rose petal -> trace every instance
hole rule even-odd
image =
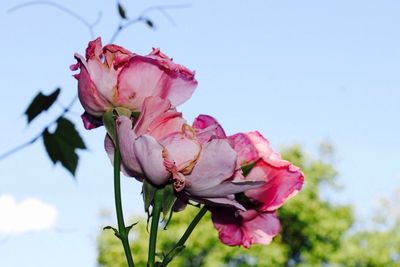
[[[295,195],[302,187],[304,180],[303,173],[297,168],[291,166],[278,168],[271,165],[263,161],[256,162],[257,163],[246,177],[246,179],[257,180],[261,180],[266,181],[264,185],[256,189],[252,189],[245,192],[246,196],[260,205],[261,205],[261,210],[266,211],[273,211],[282,206],[287,199]]]
[[[190,175],[186,176],[187,186],[188,192],[193,195],[199,195],[196,193],[216,186],[233,175],[236,163],[236,153],[230,146],[226,140],[220,139],[214,139],[208,143],[204,144],[196,165]]]
[[[124,166],[132,176],[141,179],[143,175],[143,171],[139,162],[138,157],[133,148],[133,144],[137,137],[132,128],[132,122],[129,117],[123,116],[119,116],[116,121],[117,129],[118,140],[120,151],[122,161]]]
[[[183,173],[189,173],[193,168],[199,156],[201,149],[201,145],[195,140],[188,138],[182,134],[174,134],[163,140],[162,143],[168,154],[167,156],[169,160],[173,161],[175,166],[176,166],[177,170]]]
[[[113,166],[114,162],[114,156],[115,150],[113,142],[108,134],[106,134],[104,142],[104,146],[107,154]],[[131,172],[125,165],[122,161],[121,164],[121,170],[124,175],[128,177],[133,177],[140,181],[142,181],[142,180],[141,176],[136,173]]]
[[[85,111],[81,116],[85,129],[89,130],[94,129],[98,127],[103,125],[103,120],[102,122],[101,118],[98,118],[91,115]]]
[[[166,169],[164,165],[163,151],[164,149],[154,138],[148,135],[142,135],[137,138],[133,144],[133,149],[139,163],[144,173],[146,178],[150,180],[154,185],[160,185],[165,184],[170,176],[170,173]]]
[[[181,73],[179,69],[171,69],[158,60],[150,57],[134,56],[129,61],[122,69],[118,79],[118,103],[126,107],[134,110],[141,109],[144,99],[149,96],[158,96],[165,99],[169,99],[174,107],[186,101],[191,95],[197,86],[197,82],[193,77],[189,77]]]
[[[227,137],[222,127],[217,121],[216,119],[211,116],[207,115],[199,115],[194,121],[192,126],[196,133],[197,138],[201,144],[209,141],[215,138],[219,138],[223,139]]]
[[[142,111],[135,126],[134,130],[137,135],[148,134],[152,135],[155,139],[159,140],[169,135],[182,131],[182,127],[186,121],[182,118],[182,114],[177,112],[172,108],[169,100],[158,97],[149,97],[144,100],[143,107]]]
[[[269,244],[275,236],[279,233],[280,229],[280,223],[275,213],[258,213],[258,215],[251,220],[244,220],[241,227],[243,235],[242,245],[246,248],[250,248],[251,244]],[[243,216],[241,212],[241,216]]]
[[[239,166],[241,166],[249,164],[254,162],[259,159],[259,154],[256,147],[253,144],[251,140],[247,135],[242,133],[238,133],[229,137],[232,146],[237,153],[238,155],[238,159],[237,161]]]

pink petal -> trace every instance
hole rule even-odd
[[[148,135],[139,136],[133,144],[133,149],[136,157],[144,173],[146,178],[150,180],[154,185],[162,185],[166,183],[170,177],[170,173],[166,169],[164,165],[163,151],[164,149],[154,138]]]
[[[287,167],[283,167],[277,168],[263,161],[256,162],[257,163],[246,177],[246,179],[257,180],[261,180],[266,181],[264,185],[256,189],[252,189],[245,192],[246,196],[260,205],[262,211],[273,211],[282,206],[287,199],[295,195],[302,187],[304,180],[303,173],[297,168],[292,165]]]
[[[128,62],[130,58],[135,55],[133,53],[120,46],[112,44],[108,45],[106,45],[103,49],[105,60],[109,68],[113,67],[111,68],[117,69],[121,67]]]
[[[81,116],[85,129],[89,130],[94,129],[98,127],[103,125],[101,118],[95,117],[91,115],[85,111]]]
[[[279,153],[273,151],[267,139],[266,139],[257,131],[253,131],[255,132],[250,132],[246,134],[246,135],[258,151],[260,157],[266,162],[276,167],[280,167],[289,166],[291,163],[287,161],[281,159],[281,157]]]
[[[199,115],[194,121],[192,126],[196,133],[198,139],[200,143],[204,143],[210,141],[210,140],[215,138],[219,138],[223,139],[227,137],[223,129],[216,119],[208,115]]]
[[[167,153],[167,158],[172,161],[173,161],[175,166],[176,166],[177,170],[183,173],[190,172],[193,168],[193,167],[196,162],[201,150],[201,145],[195,140],[188,138],[182,134],[174,134],[163,140],[162,143]]]
[[[110,135],[106,134],[104,142],[104,146],[107,154],[112,164],[113,164],[114,160],[114,154],[115,150],[113,142],[109,136]],[[137,180],[142,181],[142,179],[136,173],[132,173],[127,167],[126,168],[123,162],[121,164],[121,170],[124,175],[130,177],[135,177]]]
[[[238,155],[238,159],[237,161],[239,166],[248,165],[246,164],[254,163],[259,158],[259,154],[257,150],[256,146],[254,146],[251,140],[247,135],[242,133],[238,133],[229,137],[232,146],[237,153]]]
[[[169,100],[158,97],[149,97],[144,100],[142,111],[136,124],[134,129],[137,135],[149,134],[159,140],[167,136],[181,131],[185,121],[182,117],[182,114],[177,112],[172,108]]]
[[[78,80],[78,93],[79,99],[82,105],[86,111],[90,114],[94,116],[100,116],[108,109],[112,107],[109,101],[103,97],[98,91],[96,86],[92,81],[91,77],[87,69],[83,63],[82,58],[78,55],[75,56],[81,64],[80,65],[81,69],[80,73],[76,76]]]
[[[144,99],[149,96],[158,96],[165,99],[169,99],[174,106],[176,106],[186,101],[191,95],[197,86],[197,82],[193,76],[189,76],[182,72],[179,67],[172,68],[162,60],[155,58],[139,56],[133,56],[124,67],[118,77],[118,103],[133,110],[141,109]]]
[[[234,173],[236,162],[236,154],[227,141],[222,139],[215,139],[205,144],[204,144],[196,165],[190,175],[186,176],[186,189],[190,194],[199,196],[197,193],[216,186],[232,176]]]
[[[275,236],[279,233],[280,229],[280,223],[275,213],[259,213],[250,220],[244,220],[241,227],[243,235],[242,245],[246,248],[250,248],[251,244],[269,244]],[[240,213],[242,217],[243,213]]]
[[[99,37],[92,41],[91,40],[88,44],[88,46],[86,49],[86,60],[96,58],[100,59],[102,52],[102,45],[101,38]]]
[[[106,99],[115,106],[117,106],[115,102],[115,95],[116,91],[117,79],[119,72],[119,70],[115,70],[113,67],[109,67],[108,65],[104,63],[98,58],[94,58],[88,60],[86,64],[90,77],[96,87],[98,92]]]
[[[247,181],[227,181],[213,187],[205,189],[206,190],[196,191],[196,195],[198,195],[207,198],[224,196],[234,194],[261,187],[264,183],[263,181],[251,181],[245,180]]]
[[[246,209],[239,203],[233,199],[232,199],[228,197],[212,197],[208,198],[202,198],[197,200],[197,202],[206,204],[208,206],[220,207],[229,208],[233,208],[239,210],[245,211]]]
[[[239,212],[240,216],[233,209],[219,208],[213,208],[211,209],[214,226],[218,231],[221,242],[227,245],[234,246],[239,246],[241,245],[246,248],[250,248],[252,244],[269,244],[275,236],[279,233],[280,227],[279,221],[275,213],[259,213],[254,210]]]
[[[166,138],[171,135],[177,134],[182,132],[186,121],[182,118],[182,114],[179,112],[171,111],[163,114],[159,117],[149,126],[148,130],[151,135],[158,140],[162,140]]]
[[[219,234],[219,238],[221,241],[223,243],[230,246],[238,246],[242,244],[243,235],[240,226],[240,219],[236,213],[234,209],[220,208],[213,208],[209,210],[211,210],[212,214],[212,219],[214,226],[217,230]]]
[[[119,116],[116,121],[118,139],[121,157],[122,162],[124,166],[131,175],[139,179],[143,178],[143,171],[140,164],[137,156],[133,148],[133,144],[137,137],[132,128],[132,122],[129,117],[123,116]]]

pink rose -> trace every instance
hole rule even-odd
[[[78,93],[80,101],[86,112],[82,116],[84,124],[87,129],[95,128],[101,124],[101,116],[108,110],[114,107],[124,107],[132,111],[141,111],[144,99],[150,96],[157,96],[164,99],[169,99],[174,107],[186,101],[190,97],[197,86],[197,82],[194,77],[194,73],[183,66],[172,62],[172,60],[158,49],[154,49],[148,56],[141,56],[133,53],[117,45],[107,45],[102,48],[101,39],[97,38],[96,40],[89,42],[86,52],[86,59],[78,54],[74,54],[78,62],[71,66],[71,70],[75,70],[80,69],[80,73],[74,75],[78,82]]]
[[[233,200],[235,193],[242,192],[249,189],[258,187],[264,182],[260,181],[253,182],[249,180],[235,180],[237,155],[235,151],[230,145],[228,139],[214,139],[203,142],[206,131],[212,131],[206,128],[201,131],[197,128],[193,128],[186,124],[181,114],[174,109],[169,100],[156,97],[147,97],[144,102],[142,111],[137,121],[133,122],[130,118],[121,115],[117,120],[117,133],[121,154],[123,171],[129,176],[133,176],[140,180],[146,179],[157,186],[173,183],[175,191],[179,193],[180,199],[193,199],[199,202],[233,206],[245,210],[242,206]],[[114,152],[112,140],[107,136],[105,142],[105,147],[111,159]]]
[[[281,159],[280,155],[272,150],[267,140],[259,132],[251,132],[246,134],[240,133],[229,137],[232,146],[237,153],[237,179],[245,181],[262,181],[265,183],[257,188],[244,191],[244,194],[235,194],[235,200],[246,207],[247,211],[240,211],[232,209],[211,208],[213,222],[215,227],[219,232],[220,240],[225,244],[233,246],[237,246],[241,245],[248,248],[253,244],[266,244],[270,243],[273,237],[279,233],[280,224],[276,216],[276,210],[283,205],[285,201],[296,194],[302,187],[304,179],[304,175],[299,169],[289,162]]]

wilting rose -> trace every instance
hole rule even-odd
[[[196,143],[185,137],[183,130],[185,123],[181,113],[177,112],[175,108],[171,105],[170,101],[159,97],[149,97],[144,100],[142,111],[137,120],[124,116],[119,116],[116,120],[116,127],[122,162],[122,169],[126,175],[135,177],[139,180],[147,179],[152,183],[156,185],[165,184],[170,177],[170,173],[166,169],[164,162],[167,151],[165,147],[171,146],[171,137],[178,136],[187,141],[186,146],[190,142],[196,146],[187,146],[194,149],[192,155],[186,154],[190,159],[186,160],[181,157],[180,167],[184,168],[197,158],[200,148]],[[114,150],[114,145],[110,137],[106,134],[105,143],[105,148],[111,159],[113,158]],[[174,148],[170,147],[171,151]]]
[[[123,107],[133,111],[141,111],[144,99],[150,96],[157,96],[164,99],[169,99],[172,105],[176,106],[183,103],[191,96],[197,85],[197,82],[194,77],[194,73],[183,66],[175,63],[158,49],[154,49],[148,56],[141,56],[133,53],[117,45],[107,45],[102,48],[101,39],[97,38],[96,40],[89,42],[86,52],[86,59],[78,54],[74,54],[78,62],[71,66],[71,70],[75,70],[80,69],[80,73],[74,75],[78,82],[78,93],[80,101],[86,112],[82,116],[85,128],[91,129],[101,125],[101,116],[108,110],[114,107]]]
[[[287,199],[295,195],[302,187],[304,179],[303,173],[299,169],[289,162],[281,159],[280,155],[272,150],[267,140],[258,132],[251,132],[246,134],[240,133],[229,137],[232,146],[237,153],[237,171],[236,175],[239,180],[262,181],[265,183],[257,188],[244,191],[242,194],[235,194],[235,200],[246,208],[246,212],[229,208],[222,209],[214,207],[210,208],[215,228],[219,231],[220,240],[225,244],[233,246],[237,246],[241,245],[248,248],[253,244],[267,244],[271,242],[272,238],[279,233],[280,224],[275,211],[284,204]]]
[[[259,187],[264,182],[260,181],[252,182],[250,179],[246,181],[235,179],[237,155],[227,139],[214,139],[203,142],[207,129],[200,131],[187,125],[181,114],[176,111],[168,100],[157,97],[147,97],[144,102],[142,111],[137,121],[133,122],[130,118],[123,116],[117,117],[117,135],[121,154],[123,171],[129,176],[133,176],[140,180],[146,179],[158,187],[172,182],[175,190],[179,195],[181,199],[192,199],[202,203],[211,203],[219,205],[228,205],[243,209],[245,208],[233,200],[234,194],[253,188]],[[112,159],[114,148],[111,140],[107,135],[105,143],[106,150]],[[197,138],[198,134],[201,138]]]

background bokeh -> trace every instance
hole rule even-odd
[[[340,172],[336,182],[344,187],[341,192],[322,187],[321,198],[336,204],[353,205],[356,219],[352,231],[385,228],[370,218],[382,211],[381,217],[395,218],[398,211],[390,202],[400,184],[400,168],[398,152],[400,145],[399,101],[400,69],[399,2],[386,0],[380,1],[226,1],[197,0],[187,1],[126,1],[122,2],[130,18],[136,17],[147,7],[161,5],[185,5],[167,10],[173,21],[157,10],[147,13],[156,26],[154,30],[142,23],[134,24],[119,35],[115,42],[140,54],[146,54],[154,47],[159,47],[175,61],[195,70],[199,85],[193,97],[180,108],[189,122],[200,113],[213,115],[220,121],[228,134],[257,129],[267,137],[274,148],[278,150],[296,143],[301,145],[303,151],[315,158],[321,157],[318,151],[321,143],[326,150],[334,149],[336,154],[328,153],[325,157]],[[89,149],[79,152],[80,160],[75,178],[64,169],[50,162],[41,140],[26,148],[0,161],[0,266],[55,266],[97,266],[97,240],[101,227],[114,222],[113,209],[112,168],[103,150],[104,129],[85,132],[78,116],[83,112],[77,102],[68,116],[76,125]],[[58,115],[76,93],[76,83],[68,66],[74,62],[73,53],[82,53],[91,37],[88,30],[81,22],[53,7],[39,4],[8,12],[12,8],[25,1],[0,1],[1,107],[0,154],[28,140],[43,130],[43,126]],[[101,20],[93,29],[95,37],[102,36],[104,44],[109,41],[119,22],[115,1],[60,1],[55,1],[93,23],[102,12]],[[51,109],[33,121],[28,127],[23,112],[40,89],[48,94],[57,87],[62,88],[59,100]],[[127,178],[123,182],[123,197],[126,214],[143,214],[139,183]]]

